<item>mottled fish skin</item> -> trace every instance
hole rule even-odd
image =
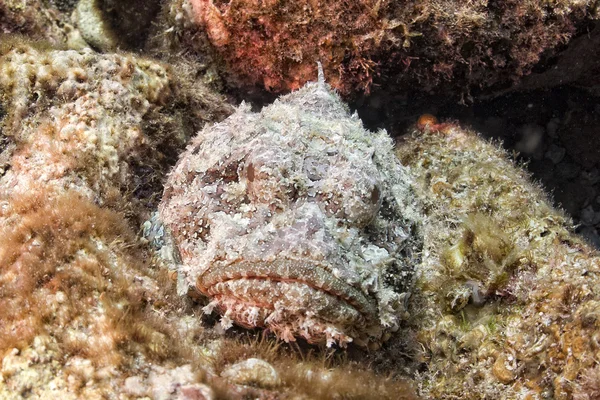
[[[219,310],[223,326],[265,327],[287,342],[301,336],[312,343],[345,344],[352,341],[362,345],[379,342],[386,331],[396,331],[405,311],[401,302],[408,290],[420,242],[418,231],[420,209],[413,199],[410,178],[393,153],[393,143],[385,131],[367,132],[356,115],[350,115],[347,108],[320,77],[319,81],[281,98],[258,113],[252,113],[249,106],[242,104],[234,114],[222,123],[206,128],[192,141],[169,177],[159,209],[160,217],[173,238],[182,262],[178,270],[188,283],[211,299],[204,311]]]

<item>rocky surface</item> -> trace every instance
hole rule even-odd
[[[423,112],[432,113],[442,122],[460,121],[462,125],[472,127],[484,138],[499,144],[508,151],[517,154],[517,158],[549,194],[554,206],[561,208],[573,218],[578,231],[596,247],[600,247],[600,239],[597,233],[599,227],[595,216],[600,188],[595,177],[600,166],[600,152],[598,144],[598,126],[600,115],[600,97],[586,87],[563,85],[548,89],[527,91],[507,94],[497,98],[481,101],[469,106],[448,103],[441,104],[424,97],[412,104],[406,95],[391,99],[376,94],[365,100],[352,104],[369,129],[385,128],[393,137],[402,138]]]
[[[415,175],[415,192],[425,204],[424,246],[422,263],[418,266],[416,285],[413,292],[410,330],[416,331],[416,340],[422,347],[423,371],[417,375],[422,394],[435,398],[455,398],[590,399],[599,396],[595,384],[600,366],[596,360],[598,348],[595,342],[600,326],[597,316],[600,294],[600,254],[575,233],[570,219],[561,211],[553,209],[540,187],[531,183],[526,172],[515,167],[502,150],[453,123],[425,126],[422,133],[415,132],[398,145],[398,157]]]
[[[64,43],[68,40],[69,33],[74,29],[73,26],[68,24],[68,16],[53,4],[49,5],[41,1],[8,0],[0,2],[0,35],[17,34],[22,34],[31,39],[44,39],[49,41],[56,45]]]
[[[0,396],[4,398],[48,398],[58,396],[69,398],[98,398],[122,391],[125,370],[152,382],[153,373],[167,383],[179,386],[179,381],[198,382],[198,376],[184,377],[179,366],[193,361],[197,351],[182,358],[169,342],[176,339],[181,345],[200,322],[183,325],[182,310],[186,307],[172,294],[167,273],[149,264],[150,255],[140,244],[132,229],[153,205],[152,194],[169,165],[169,157],[187,139],[178,105],[185,104],[186,88],[173,77],[168,67],[146,59],[119,55],[99,55],[91,51],[64,51],[33,47],[16,40],[0,58],[0,90],[3,107],[8,110],[2,122],[5,166],[0,182],[0,216],[2,235],[0,246],[0,351],[3,355]],[[195,100],[203,96],[212,100],[196,110],[196,116],[216,119],[227,113],[228,107],[218,96],[205,89]],[[151,363],[166,359],[167,354],[175,358],[157,369]],[[170,331],[168,323],[181,327]]]
[[[445,115],[444,120],[459,120],[475,128],[486,139],[500,141],[505,149],[518,152],[518,158],[549,193],[554,205],[561,208],[574,219],[577,229],[594,247],[600,247],[599,229],[597,212],[600,208],[597,197],[600,193],[598,170],[600,166],[600,155],[597,128],[600,118],[600,98],[583,89],[567,86],[563,86],[550,90],[525,92],[486,102],[471,108],[440,109],[440,113]]]
[[[301,1],[292,3],[272,1],[260,2],[243,1],[175,0],[168,5],[170,14],[168,26],[181,32],[179,39],[188,50],[194,50],[194,42],[202,42],[201,47],[208,41],[217,54],[215,60],[230,83],[246,88],[256,85],[278,93],[298,88],[316,77],[312,66],[320,60],[330,83],[345,96],[370,91],[373,86],[395,87],[399,93],[418,87],[422,92],[447,90],[446,94],[455,98],[468,97],[473,90],[507,87],[529,73],[544,53],[553,53],[575,33],[580,25],[597,16],[596,1],[558,1],[550,3],[539,1],[507,1],[490,4],[486,1],[461,2],[432,0],[399,2],[382,0],[364,1]]]
[[[134,2],[50,0],[46,1],[0,1],[0,398],[157,398],[161,399],[282,398],[414,398],[418,395],[439,398],[564,399],[591,400],[599,397],[598,306],[600,299],[598,245],[600,183],[597,127],[600,123],[594,53],[597,46],[596,3],[591,1],[504,2],[436,3],[410,2],[400,11],[387,1],[357,4],[345,14],[328,14],[340,4],[295,3],[288,15],[277,14],[281,3],[166,1],[158,15],[155,1],[137,10]],[[157,209],[167,174],[190,138],[207,124],[221,121],[234,110],[216,90],[225,89],[221,79],[245,89],[229,90],[237,98],[265,99],[264,84],[276,91],[295,88],[316,75],[316,57],[326,63],[325,77],[347,94],[374,89],[353,103],[369,130],[385,127],[397,140],[397,153],[411,191],[418,200],[423,249],[415,263],[412,283],[400,278],[404,295],[398,332],[386,332],[370,351],[353,344],[331,351],[301,341],[289,346],[266,331],[224,327],[202,311],[211,301],[185,283],[176,257],[166,261],[147,245],[165,241],[160,224],[144,223]],[[307,29],[318,37],[325,29],[342,27],[352,42],[324,41],[312,48],[305,38],[272,34],[289,21],[295,33]],[[552,194],[550,198],[488,138],[500,139]],[[301,120],[303,111],[293,111],[268,126]],[[351,185],[336,189],[342,204],[353,196]],[[456,106],[456,99],[469,100],[469,92],[479,101],[467,109]],[[513,79],[532,71],[518,94]],[[241,113],[251,119],[259,116],[258,103]],[[163,62],[122,51],[142,49]],[[301,105],[319,118],[318,102]],[[313,241],[300,237],[297,248],[311,247]],[[423,118],[416,130],[414,123],[424,111],[438,116]],[[323,125],[348,121],[338,114]],[[204,129],[218,139],[219,126]],[[387,269],[387,286],[398,271]],[[307,176],[321,171],[309,162]],[[274,212],[288,209],[293,202],[283,202]],[[254,54],[248,40],[265,51]],[[358,198],[375,199],[371,189]],[[349,134],[340,127],[331,137]],[[240,37],[239,44],[228,41],[232,34]],[[257,93],[248,85],[263,84]],[[335,201],[326,211],[336,214]],[[311,124],[308,136],[320,130]],[[300,47],[287,44],[299,38]]]

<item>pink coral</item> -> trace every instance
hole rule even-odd
[[[315,77],[313,66],[318,61],[322,61],[328,79],[344,96],[369,90],[375,85],[392,86],[404,91],[417,89],[425,91],[451,86],[459,95],[474,89],[508,85],[530,72],[543,53],[552,53],[575,33],[578,24],[597,15],[597,1],[564,0],[551,2],[510,0],[501,2],[420,0],[397,2],[387,0],[349,1],[304,0],[300,1],[210,0],[189,0],[191,24],[203,29],[223,61],[230,82],[247,87],[258,85],[275,92],[294,90]],[[173,0],[174,7],[181,15],[185,15],[187,1]],[[200,41],[202,36],[191,33],[188,42]]]

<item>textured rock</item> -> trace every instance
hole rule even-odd
[[[68,23],[68,15],[62,12],[57,8],[52,5],[39,0],[5,0],[0,3],[0,36],[2,39],[0,46],[1,48],[8,34],[21,34],[26,35],[30,39],[44,39],[54,44],[60,44],[65,42],[72,28]]]
[[[492,3],[481,0],[468,2],[429,0],[395,2],[387,0],[357,1],[259,1],[173,0],[167,4],[163,31],[176,30],[180,33],[173,36],[173,41],[180,41],[188,49],[205,48],[206,38],[219,55],[229,82],[248,88],[257,85],[276,92],[294,90],[316,77],[313,66],[318,60],[323,63],[326,75],[334,87],[345,95],[369,90],[374,85],[394,86],[400,92],[417,88],[425,92],[451,87],[455,98],[480,88],[505,87],[529,73],[544,52],[549,57],[576,32],[576,26],[589,19],[597,17],[597,2],[593,0],[529,1],[525,2],[513,0]]]
[[[167,67],[152,61],[129,56],[111,55],[102,56],[90,51],[50,51],[18,44],[0,59],[0,95],[9,112],[3,122],[3,132],[18,148],[12,156],[10,169],[4,176],[1,191],[12,196],[28,194],[41,185],[58,190],[72,190],[102,205],[117,198],[122,190],[137,190],[140,195],[148,195],[167,168],[174,152],[182,146],[194,125],[199,126],[208,119],[226,115],[229,109],[220,97],[201,87],[191,87],[187,84],[174,81]],[[197,121],[189,124],[181,110],[187,101],[197,108],[189,116]],[[152,157],[144,157],[151,152]]]
[[[288,342],[299,335],[311,342],[346,343],[353,340],[359,343],[378,342],[385,330],[397,330],[403,314],[403,299],[410,283],[419,241],[415,230],[419,215],[411,194],[410,180],[393,155],[391,140],[384,131],[373,133],[366,132],[357,116],[350,116],[346,108],[321,80],[280,99],[257,114],[244,105],[226,121],[203,131],[191,143],[170,175],[159,210],[161,218],[172,234],[182,261],[181,271],[188,283],[213,300],[206,308],[209,313],[215,307],[223,314],[222,323],[227,328],[233,322],[246,327],[266,327]]]
[[[77,5],[75,13],[75,20],[83,38],[88,44],[98,50],[107,51],[116,49],[120,43],[119,38],[108,21],[102,9],[102,1],[98,0],[81,0]]]
[[[416,316],[410,322],[422,350],[421,394],[428,398],[502,399],[585,398],[596,390],[592,381],[598,370],[598,346],[600,291],[600,258],[598,252],[573,233],[572,223],[563,213],[552,208],[545,194],[529,181],[529,177],[509,160],[504,152],[455,124],[441,124],[404,140],[398,147],[398,156],[415,176],[415,194],[423,201],[427,216],[424,232],[423,262],[418,267],[416,286],[411,299],[411,314]]]
[[[189,332],[198,329],[199,323],[184,325],[181,311],[186,305],[176,300],[166,273],[148,265],[149,253],[143,249],[131,229],[151,205],[156,183],[169,165],[169,154],[174,153],[187,137],[178,110],[167,106],[167,102],[181,106],[186,102],[185,85],[179,84],[164,65],[131,56],[99,55],[90,51],[57,51],[16,44],[0,57],[0,99],[7,112],[2,121],[3,155],[8,161],[0,180],[0,351],[2,358],[0,398],[36,397],[99,398],[119,392],[126,374],[139,374],[148,379],[148,365],[170,356],[176,365],[166,365],[162,370],[167,377],[179,376],[177,365],[194,362],[194,352],[179,353]],[[205,115],[225,109],[218,96],[211,97],[207,90],[203,95],[216,101],[203,107]],[[153,180],[145,181],[142,174],[152,167]],[[197,370],[186,383],[198,383]],[[200,108],[192,112],[199,116],[204,112]]]
[[[11,195],[30,193],[40,185],[51,185],[61,189],[72,189],[103,204],[115,187],[127,185],[129,180],[128,159],[138,149],[143,149],[145,139],[141,128],[143,116],[150,112],[151,108],[162,105],[172,94],[168,75],[165,69],[155,63],[118,56],[99,57],[94,52],[58,51],[45,53],[29,48],[15,50],[5,55],[0,66],[0,84],[11,112],[5,123],[5,132],[14,134],[15,140],[20,143],[29,142],[30,146],[22,146],[13,156],[11,168],[3,178],[3,190],[10,190]],[[145,83],[140,90],[132,90],[136,82]],[[96,165],[103,165],[103,170],[98,173]],[[111,113],[118,113],[119,117],[111,118]],[[119,114],[127,108],[128,114]]]
[[[82,35],[88,44],[102,51],[108,51],[123,48],[139,49],[143,47],[149,26],[160,9],[160,1],[152,0],[141,2],[137,1],[109,0],[80,0],[76,8],[75,20]]]

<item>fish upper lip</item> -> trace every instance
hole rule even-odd
[[[197,278],[197,288],[205,294],[209,294],[211,288],[218,283],[242,279],[270,280],[280,282],[295,282],[304,284],[316,290],[322,291],[349,304],[362,314],[367,321],[373,321],[378,313],[376,302],[368,297],[360,290],[346,283],[332,274],[325,266],[313,261],[284,258],[271,261],[254,262],[246,261],[234,261],[225,265],[211,266]]]

